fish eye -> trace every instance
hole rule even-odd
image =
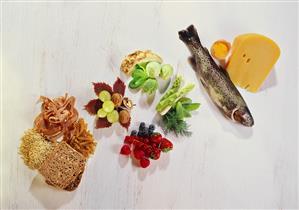
[[[242,122],[242,112],[237,108],[233,110],[232,113],[231,117],[232,119],[233,120],[237,122]]]

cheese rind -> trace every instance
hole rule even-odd
[[[274,65],[278,59],[280,55],[280,49],[274,41],[269,38],[259,34],[244,34],[235,38],[232,47],[231,57],[230,58],[227,66],[227,70],[233,83],[249,91],[253,92],[257,92],[271,71]]]

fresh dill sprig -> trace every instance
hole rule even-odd
[[[185,136],[191,136],[192,132],[190,131],[189,130],[189,125],[182,119],[178,116],[176,110],[174,109],[170,109],[164,116],[163,114],[162,120],[165,127],[165,132],[167,133],[173,131],[178,137],[178,135]]]

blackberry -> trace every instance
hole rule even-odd
[[[137,136],[144,137],[145,135],[143,131],[138,131]]]
[[[155,129],[155,125],[154,124],[150,124],[149,126],[149,130],[154,131]]]
[[[138,131],[138,136],[145,137],[147,137],[149,134],[148,135],[149,131],[148,133],[148,128],[146,127],[144,128],[143,129]]]
[[[143,131],[144,136],[149,136],[149,130],[146,126]]]
[[[141,130],[146,127],[145,123],[143,122],[141,122],[139,126],[139,130]]]
[[[131,136],[136,136],[137,135],[137,131],[136,130],[132,130],[131,132]]]

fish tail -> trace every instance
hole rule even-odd
[[[179,36],[180,39],[187,45],[193,44],[198,45],[198,43],[201,47],[201,43],[196,29],[194,26],[195,25],[190,25],[186,30],[182,30],[178,32]]]

